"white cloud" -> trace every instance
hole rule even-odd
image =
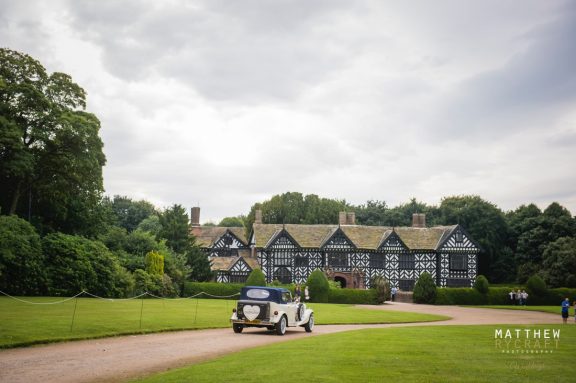
[[[280,192],[297,191],[359,203],[378,198],[393,206],[414,197],[429,203],[438,203],[443,196],[475,193],[507,210],[532,201],[544,206],[556,200],[576,213],[576,187],[573,167],[576,157],[575,77],[576,51],[573,44],[575,9],[568,1],[528,2],[491,1],[468,3],[447,0],[439,2],[319,1],[242,2],[226,1],[56,1],[52,2],[1,0],[0,39],[7,47],[31,54],[51,70],[67,72],[88,91],[89,109],[101,119],[107,164],[104,171],[106,192],[147,199],[162,207],[178,202],[186,207],[201,204],[203,220],[218,221],[221,217],[247,213],[251,205]]]

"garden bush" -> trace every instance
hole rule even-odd
[[[489,283],[486,277],[482,275],[479,275],[476,279],[475,283],[474,284],[474,289],[475,289],[480,293],[486,295],[489,291]]]
[[[415,303],[428,303],[433,304],[436,298],[437,289],[434,281],[432,277],[428,272],[423,272],[419,277],[414,287],[414,291],[413,298]]]
[[[309,276],[306,284],[309,288],[310,300],[313,302],[327,302],[328,300],[330,290],[328,281],[324,273],[319,269],[315,269]]]
[[[374,291],[376,295],[376,299],[378,304],[382,304],[383,303],[390,298],[390,292],[391,290],[389,281],[385,277],[381,276],[377,276],[372,279],[372,286]]]
[[[355,289],[330,289],[328,295],[327,303],[350,304],[377,304],[376,290],[372,289],[365,290]]]
[[[548,290],[546,285],[544,281],[541,277],[537,275],[532,275],[528,280],[526,284],[526,289],[529,295],[536,297],[542,297],[546,296]]]
[[[266,286],[266,281],[265,276],[261,269],[254,269],[249,275],[245,284],[247,286]]]

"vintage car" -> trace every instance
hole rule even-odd
[[[264,327],[269,330],[274,331],[279,335],[284,335],[287,327],[294,327],[299,326],[304,327],[306,332],[311,332],[314,326],[313,310],[307,308],[305,304],[293,301],[290,291],[284,288],[261,287],[255,286],[246,286],[241,289],[241,294],[236,308],[233,309],[233,313],[231,319],[233,329],[235,333],[241,333],[245,327]]]

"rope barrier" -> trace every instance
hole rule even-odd
[[[154,298],[165,300],[176,300],[197,299],[199,296],[204,295],[213,298],[230,298],[241,295],[239,293],[230,295],[222,296],[213,295],[206,292],[200,292],[194,295],[188,297],[172,298],[161,297],[153,294],[147,291],[143,293],[133,297],[127,298],[107,298],[103,297],[90,293],[86,291],[82,291],[72,297],[52,302],[35,302],[22,299],[15,297],[0,290],[0,293],[14,300],[24,303],[38,305],[48,305],[59,304],[64,303],[79,297],[82,295],[86,295],[94,298],[112,302],[117,301],[125,301],[137,299],[141,298],[147,295]]]
[[[14,300],[24,303],[36,305],[47,305],[60,304],[74,299],[85,293],[85,291],[83,291],[69,298],[64,299],[62,300],[51,302],[34,302],[21,299],[10,295],[0,290],[0,293]]]
[[[151,295],[147,292],[145,292],[139,295],[133,297],[127,298],[105,298],[85,291],[84,290],[84,294],[99,299],[109,301],[124,301],[138,299],[146,295]]]

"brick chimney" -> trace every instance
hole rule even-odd
[[[426,226],[426,215],[422,213],[414,213],[412,219],[412,227],[417,228],[425,228]]]
[[[347,216],[346,212],[342,211],[340,212],[339,213],[339,220],[338,224],[341,225],[346,225],[347,223]]]
[[[355,212],[349,212],[341,211],[343,212],[339,212],[339,225],[355,225]]]
[[[191,210],[191,226],[200,226],[200,207],[192,207]]]
[[[255,219],[254,223],[257,224],[261,224],[263,223],[262,218],[262,210],[256,210],[255,213]]]
[[[346,220],[348,225],[355,225],[355,212],[347,212],[347,215]]]

